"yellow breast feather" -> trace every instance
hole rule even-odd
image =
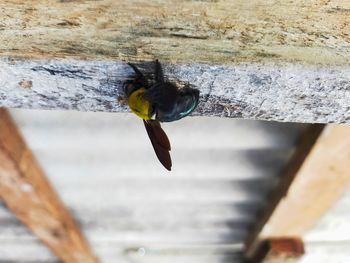
[[[132,92],[128,98],[128,104],[132,112],[141,118],[145,120],[150,120],[150,105],[148,101],[143,97],[144,91],[145,93],[145,88],[142,87],[136,90],[137,91]]]

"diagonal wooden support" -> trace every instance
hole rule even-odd
[[[324,130],[303,163],[298,162],[302,164],[300,170],[295,170],[295,178],[289,188],[286,196],[282,195],[279,197],[285,197],[273,201],[274,207],[270,204],[263,213],[266,216],[257,224],[246,242],[246,254],[248,258],[256,252],[256,248],[259,247],[260,240],[274,238],[301,237],[316,224],[329,208],[341,197],[343,193],[349,189],[350,185],[349,159],[350,153],[350,126],[346,125],[328,125]],[[295,165],[288,168],[292,170]]]
[[[310,154],[289,189],[288,194],[279,204],[260,235],[262,238],[266,238],[286,236],[302,236],[316,224],[319,220],[345,192],[349,190],[350,184],[350,125],[328,125],[318,140]]]
[[[33,155],[25,143],[11,118],[6,110],[2,108],[0,111],[0,197],[9,209],[49,247],[64,263],[98,263],[99,261],[94,255],[88,244],[70,214],[61,201],[36,161]]]
[[[260,212],[258,221],[256,222],[247,238],[245,243],[246,249],[245,254],[248,259],[252,257],[259,245],[260,241],[260,235],[261,231],[273,214],[276,208],[281,201],[287,194],[290,187],[293,181],[298,174],[305,161],[309,156],[310,152],[313,148],[319,137],[324,128],[324,125],[312,125],[303,135],[298,144],[296,149],[293,154],[288,164],[282,173],[282,177],[279,184],[275,189],[269,196],[268,203],[264,210]],[[286,218],[284,219],[287,221],[290,219]]]

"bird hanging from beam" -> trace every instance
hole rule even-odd
[[[159,122],[170,122],[178,120],[190,114],[196,107],[199,101],[199,90],[188,87],[179,88],[174,84],[164,79],[162,68],[158,60],[155,60],[155,81],[148,80],[135,65],[131,63],[128,64],[136,74],[133,79],[129,80],[124,83],[124,90],[127,102],[132,112],[142,119],[151,142],[157,157],[161,163],[167,170],[171,171],[172,163],[170,153],[171,148],[169,140],[166,134],[162,128]]]

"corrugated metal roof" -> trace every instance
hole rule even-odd
[[[158,163],[141,121],[130,114],[84,113],[65,111],[60,112],[24,110],[11,110],[12,115],[51,181],[66,204],[71,210],[103,263],[116,262],[153,262],[209,263],[240,262],[242,243],[251,225],[256,219],[256,211],[265,206],[267,193],[276,185],[282,168],[292,153],[295,142],[305,125],[199,117],[187,118],[178,122],[163,125],[172,143],[173,170],[170,174]],[[51,262],[56,259],[22,226],[2,207],[0,213],[0,262]]]

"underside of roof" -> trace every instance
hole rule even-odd
[[[102,262],[195,262],[226,263],[239,262],[242,255],[243,243],[259,211],[266,205],[268,193],[277,185],[282,170],[293,152],[295,143],[307,125],[215,118],[193,117],[163,126],[172,143],[173,171],[169,173],[158,163],[141,121],[131,114],[85,113],[65,111],[11,110],[11,114],[50,180],[75,217]],[[7,262],[51,262],[57,259],[3,207],[0,211],[0,260]]]

